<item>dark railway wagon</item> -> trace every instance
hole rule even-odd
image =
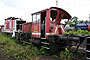
[[[77,24],[76,29],[77,27],[77,30],[81,29],[82,30],[86,30],[90,31],[90,23],[80,23],[82,24]]]

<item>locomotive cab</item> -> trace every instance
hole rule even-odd
[[[39,45],[43,48],[50,49],[54,51],[59,49],[60,48],[67,46],[65,45],[67,44],[62,42],[65,42],[65,40],[64,40],[61,42],[59,38],[58,39],[59,35],[65,34],[64,33],[64,28],[67,24],[69,20],[71,17],[69,13],[64,10],[60,8],[55,7],[51,7],[51,8],[40,11],[32,14],[32,43],[38,45]],[[60,43],[56,43],[59,42],[60,41]],[[64,23],[65,21],[65,25]]]
[[[64,33],[64,28],[68,22],[71,17],[66,11],[60,8],[55,7],[51,7],[51,8],[40,11],[32,14],[32,38],[44,38],[48,39],[48,36],[53,35],[59,35]],[[62,23],[67,22],[64,24]]]
[[[51,23],[50,32],[54,34],[52,35],[63,34],[64,32],[64,28],[68,22],[70,18],[69,16],[68,18],[68,16],[65,12],[58,10],[51,9],[50,12],[50,17]]]

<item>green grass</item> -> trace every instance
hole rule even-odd
[[[77,31],[73,31],[65,32],[65,34],[70,34],[81,35],[90,35],[90,32],[87,30],[79,30]]]
[[[70,52],[69,51],[66,47],[65,51],[62,51],[60,54],[60,59],[63,60],[72,60],[73,56],[74,55]]]
[[[3,35],[0,34],[0,52],[2,52],[8,56],[8,58],[12,57],[16,59],[20,59],[19,60],[21,59],[34,60],[32,59],[36,60],[40,60],[40,57],[38,56],[44,55],[57,57],[55,58],[59,59],[59,57],[63,57],[63,54],[65,57],[66,52],[62,53],[61,52],[55,53],[55,54],[51,52],[47,53],[47,51],[46,50],[42,48],[40,49],[34,46],[33,47],[29,45],[25,45],[24,43],[24,45],[17,40],[15,39],[10,38],[9,36],[5,35],[1,34]],[[67,56],[71,58],[72,57],[70,53],[70,56]],[[60,55],[60,56],[57,55],[61,54]],[[53,56],[53,54],[54,54],[54,55]]]
[[[32,58],[33,57],[37,57],[39,55],[46,55],[47,54],[45,50],[43,49],[39,49],[35,47],[31,47],[30,45],[23,45],[19,43],[20,42],[16,40],[9,37],[5,35],[0,35],[0,44],[3,44],[1,45],[0,46],[3,46],[2,51],[9,57],[13,57],[17,59],[24,59],[31,60]],[[37,59],[38,58],[36,58],[36,59]]]

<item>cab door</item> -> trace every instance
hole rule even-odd
[[[41,13],[41,38],[46,38],[46,11],[45,11]]]

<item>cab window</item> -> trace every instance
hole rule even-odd
[[[66,24],[67,20],[68,22],[68,18],[65,14],[63,17],[64,18],[62,18],[60,23],[62,24]]]
[[[37,16],[37,23],[40,23],[40,13],[38,13]]]
[[[40,13],[36,13],[38,14],[34,14],[32,18],[33,18],[33,23],[40,23]]]
[[[34,14],[33,17],[33,23],[36,23],[36,14]]]
[[[50,13],[50,20],[54,22],[55,22],[57,14],[57,11],[55,10],[51,10]]]

